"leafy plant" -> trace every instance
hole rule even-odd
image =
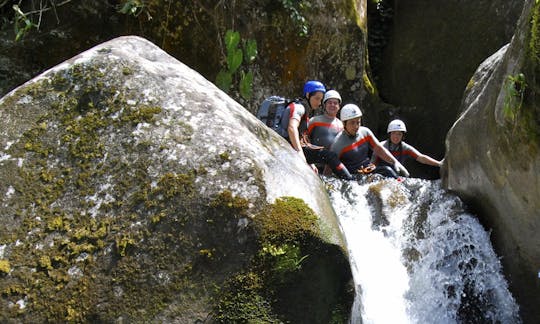
[[[13,7],[12,7],[15,13],[14,25],[16,38],[15,36],[16,41],[20,40],[29,30],[35,27],[37,30],[38,26],[38,25],[34,24],[27,14],[26,14],[21,10],[19,6],[15,4]]]
[[[299,28],[299,33],[298,31],[299,36],[307,36],[309,32],[309,27],[306,18],[299,11],[309,6],[309,2],[289,0],[280,0],[285,9],[289,11],[289,14],[291,18]]]
[[[121,8],[117,11],[120,13],[128,15],[131,15],[135,17],[139,16],[143,11],[145,7],[144,1],[140,0],[127,0],[118,6]]]
[[[511,120],[515,123],[520,112],[523,104],[525,91],[527,87],[527,84],[523,73],[519,73],[515,75],[510,75],[506,78],[505,83],[505,99],[503,109],[505,116]]]
[[[249,68],[249,66],[255,59],[257,55],[257,45],[256,41],[252,39],[242,40],[239,32],[231,30],[227,30],[224,38],[226,53],[226,68],[222,68],[216,76],[216,85],[226,92],[229,92],[237,79],[238,89],[242,97],[246,99],[250,99],[252,95],[252,89],[254,74]]]
[[[301,268],[301,263],[309,256],[300,256],[300,248],[295,244],[283,244],[279,246],[274,245],[269,243],[265,243],[262,248],[260,254],[270,256],[273,258],[274,262],[273,270],[279,273],[284,273],[296,271]]]

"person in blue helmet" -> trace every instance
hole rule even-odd
[[[427,155],[423,154],[411,145],[403,141],[405,135],[407,131],[405,123],[399,119],[395,119],[388,124],[387,131],[389,139],[380,143],[390,151],[395,158],[403,164],[408,159],[412,159],[424,164],[439,167],[442,165],[442,161],[437,160]],[[375,156],[372,162],[379,166],[389,165],[386,162]]]
[[[337,135],[330,149],[337,154],[339,158],[353,174],[374,172],[391,177],[398,178],[398,174],[405,176],[409,176],[408,172],[404,166],[381,144],[369,128],[361,126],[361,121],[362,113],[359,107],[354,104],[348,104],[343,106],[340,112],[340,118],[344,125],[344,130]],[[379,168],[371,169],[371,152],[386,162],[393,167],[393,169],[387,166],[382,166]]]
[[[322,82],[314,80],[310,80],[305,83],[303,89],[303,97],[301,101],[293,102],[288,105],[283,115],[281,128],[287,129],[287,133],[285,137],[290,143],[294,150],[296,150],[304,161],[318,174],[318,170],[315,164],[324,164],[328,165],[336,176],[343,179],[353,179],[350,173],[345,166],[339,159],[336,154],[321,146],[311,144],[307,135],[307,125],[310,117],[316,109],[320,108],[326,89]]]

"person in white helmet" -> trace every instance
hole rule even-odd
[[[343,124],[341,120],[337,118],[338,111],[339,111],[342,99],[339,93],[335,90],[329,90],[324,94],[323,101],[323,114],[311,117],[308,124],[307,134],[311,144],[324,147],[328,149],[333,142],[338,133],[343,130]]]
[[[410,158],[424,164],[439,167],[442,165],[442,161],[437,160],[427,155],[421,153],[411,145],[403,141],[405,135],[407,131],[405,123],[399,119],[395,119],[388,124],[387,133],[390,138],[382,142],[382,145],[390,151],[395,158],[403,164],[406,160]],[[376,156],[373,161],[378,166],[388,165],[387,163]]]
[[[374,171],[379,173],[397,178],[397,173],[405,176],[409,176],[409,172],[378,140],[369,128],[361,126],[361,121],[362,113],[359,107],[354,104],[347,104],[341,109],[340,118],[344,125],[344,130],[338,134],[331,146],[330,150],[336,153],[341,161],[352,174],[364,170],[369,166],[371,161],[370,150],[381,159],[385,161],[395,169],[395,172],[387,166]],[[389,173],[383,172],[388,169]]]
[[[313,148],[323,148],[328,150],[339,132],[343,131],[343,124],[337,116],[342,100],[340,94],[335,90],[329,90],[324,94],[323,101],[323,114],[321,114],[311,117],[308,123],[306,134],[307,138],[306,142],[309,142]],[[325,164],[320,163],[316,163],[319,172],[327,175],[331,175],[331,170],[329,167],[325,168]]]

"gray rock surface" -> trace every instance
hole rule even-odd
[[[540,225],[540,151],[538,138],[540,134],[538,88],[540,58],[530,50],[538,45],[538,26],[531,22],[538,19],[539,5],[533,1],[527,1],[518,28],[510,44],[502,48],[480,65],[470,82],[461,107],[463,112],[450,131],[446,140],[447,153],[445,163],[443,180],[447,188],[460,194],[465,200],[480,216],[482,221],[492,231],[492,239],[497,252],[500,256],[512,291],[521,307],[522,316],[525,322],[540,318],[540,311],[537,306],[540,302],[540,239],[538,232]],[[521,73],[524,77],[523,82],[517,81]]]
[[[25,322],[64,321],[192,322],[226,315],[227,291],[217,292],[227,282],[253,278],[250,302],[268,297],[260,286],[279,294],[281,282],[271,284],[253,264],[257,258],[271,261],[255,263],[259,267],[272,263],[280,255],[265,252],[260,246],[288,249],[284,256],[294,260],[305,254],[312,255],[298,267],[279,273],[281,281],[296,275],[308,280],[324,280],[330,298],[321,302],[319,295],[303,291],[302,285],[295,288],[301,300],[291,294],[278,300],[291,304],[318,303],[314,316],[325,322],[341,299],[350,274],[336,218],[321,181],[296,154],[287,142],[261,123],[250,113],[207,80],[148,41],[138,37],[120,37],[91,49],[47,71],[11,92],[0,100],[0,217],[2,224],[0,228],[0,320]],[[315,228],[286,229],[288,234],[273,232],[275,237],[286,236],[286,243],[262,237],[265,226],[257,227],[254,222],[265,223],[274,230],[272,217],[280,217],[279,210],[273,203],[280,197],[295,197],[285,199],[286,221],[310,220],[310,213],[316,215]],[[297,318],[314,321],[293,308],[273,305],[267,313],[251,315],[257,318],[270,315],[298,322]],[[269,300],[256,305],[260,311],[273,302]],[[274,267],[264,271],[267,277]]]

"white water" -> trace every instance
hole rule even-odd
[[[459,199],[440,188],[440,182],[415,179],[407,179],[402,183],[389,179],[362,184],[325,178],[333,206],[338,215],[350,255],[352,273],[356,288],[356,297],[351,316],[351,324],[464,323],[521,323],[518,314],[518,307],[508,290],[499,261],[492,249],[488,234],[473,216],[465,212]]]

